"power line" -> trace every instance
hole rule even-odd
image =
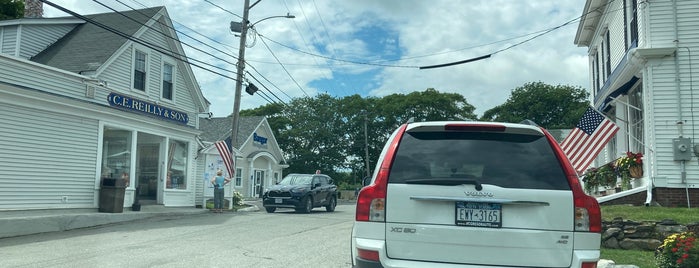
[[[57,9],[70,15],[90,23],[96,26],[118,35],[126,39],[147,47],[154,50],[159,52],[165,55],[169,55],[177,60],[199,68],[206,71],[219,75],[223,77],[231,79],[235,81],[236,79],[227,75],[205,68],[200,65],[191,62],[190,59],[194,61],[200,62],[202,61],[197,60],[175,52],[166,50],[162,47],[156,46],[110,27],[101,23],[79,14],[47,0],[40,0],[43,2]],[[207,65],[212,65],[202,62],[202,64]],[[213,67],[220,68],[215,66]]]
[[[236,16],[241,19],[243,18],[243,17],[232,12],[212,2],[208,0],[203,0],[206,2],[222,10],[223,11],[235,16]]]
[[[226,60],[218,57],[208,52],[202,50],[179,40],[178,39],[150,26],[140,22],[133,18],[126,15],[121,12],[116,10],[113,8],[108,6],[97,0],[93,0],[93,1],[118,14],[138,24],[146,27],[160,34],[165,37],[178,42],[187,46],[193,49],[220,60],[232,65],[236,64]],[[205,62],[192,59],[193,60],[200,62],[211,67],[230,72],[234,72]],[[172,53],[183,57],[187,57],[183,54],[173,52]],[[133,10],[146,17],[148,17],[145,14],[137,10]]]
[[[233,58],[237,60],[237,56],[227,53],[227,52],[214,47],[202,41],[172,27],[159,21],[157,21],[160,25],[166,27],[179,33],[199,43],[215,50]],[[225,46],[226,45],[206,36],[198,32],[179,23],[183,27],[204,37],[212,41]],[[145,14],[123,2],[120,0],[115,0],[119,3],[145,16]],[[116,12],[119,12],[111,8],[110,8],[96,0],[92,0],[97,2],[106,7]],[[165,36],[170,38],[176,41],[176,39],[169,36],[159,31],[161,33]],[[188,46],[201,52],[206,53],[204,52],[187,44]],[[131,0],[145,7],[147,7],[140,3],[135,0]],[[187,43],[177,40],[181,43]],[[173,22],[175,20],[169,19]],[[214,56],[212,55],[207,53],[209,55]]]
[[[270,41],[276,44],[298,52],[304,54],[316,57],[324,58],[329,60],[342,62],[354,64],[359,65],[364,65],[384,67],[403,68],[411,68],[415,69],[420,67],[419,66],[403,65],[397,65],[383,64],[367,62],[354,61],[350,60],[340,59],[317,54],[301,50],[279,42],[269,38],[263,35],[258,33],[261,39],[265,39]]]
[[[310,98],[310,97],[306,92],[293,77],[270,48],[264,40],[265,39],[260,38],[260,39],[265,46],[272,55],[277,61],[282,68],[287,74],[291,79],[306,96]]]
[[[251,73],[246,71],[246,73],[256,81],[260,85],[265,89],[278,100],[282,103],[286,104],[284,101],[275,94],[268,88],[258,79]],[[293,101],[293,98],[289,98],[292,99]]]
[[[275,84],[272,82],[258,71],[255,67],[251,65],[246,62],[246,64],[250,67],[256,72],[264,79],[271,84],[276,88],[282,93],[288,97],[289,99],[293,99],[292,97],[285,92]]]
[[[293,22],[299,37],[301,37],[302,40],[306,49],[310,51],[311,50],[309,44],[300,28],[298,23],[294,20],[291,22]],[[314,66],[326,66],[324,65],[320,65],[320,64],[317,57],[312,57],[313,61],[317,64]],[[282,0],[286,9],[287,9],[287,13],[291,13],[291,12],[287,4],[286,0]],[[326,79],[331,79],[324,72],[320,72],[321,75]],[[303,19],[307,22],[308,25],[308,20],[304,13]],[[332,67],[328,65],[329,70],[330,69],[331,73],[334,71]],[[312,29],[308,29],[310,30],[313,35]],[[303,13],[303,9],[301,8],[301,9]],[[286,64],[289,65],[289,63]]]
[[[499,50],[489,54],[482,56],[465,60],[435,65],[425,66],[421,66],[420,69],[427,69],[438,68],[462,64],[479,60],[488,58],[495,54],[511,49],[549,33],[560,28],[582,19],[586,15],[597,11],[593,10],[580,16],[566,22],[562,24],[548,29],[532,37]],[[606,5],[608,5],[615,0],[610,0]]]
[[[410,68],[427,69],[451,66],[476,61],[488,58],[495,54],[508,50],[533,40],[544,35],[582,19],[585,16],[596,11],[591,11],[587,13],[554,27],[527,34],[509,38],[481,45],[460,49],[453,51],[443,52],[411,57],[392,60],[387,60],[371,62],[362,62],[335,58],[304,51],[279,42],[262,35],[260,37],[292,50],[311,56],[323,58],[330,60],[343,62],[353,64],[374,66],[396,68]],[[379,62],[395,61],[399,61],[416,58],[433,56],[443,54],[484,46],[525,37],[525,36],[536,34],[534,36],[525,40],[488,54],[464,60],[446,63],[424,66],[398,65],[382,64]],[[608,5],[615,0],[611,0],[611,1],[605,5]]]

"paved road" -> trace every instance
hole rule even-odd
[[[3,267],[350,267],[349,249],[350,234],[354,216],[354,205],[340,204],[335,212],[329,213],[322,208],[316,208],[311,214],[298,214],[290,210],[281,209],[271,215],[263,211],[215,214],[210,213],[177,217],[156,218],[92,228],[0,239],[0,259]]]

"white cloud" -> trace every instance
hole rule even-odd
[[[446,63],[486,55],[518,43],[546,30],[580,16],[584,3],[579,1],[540,0],[534,1],[499,0],[446,1],[395,0],[313,1],[263,0],[250,11],[250,21],[254,23],[270,16],[293,14],[295,19],[270,19],[255,25],[256,30],[266,37],[299,50],[327,57],[362,62],[394,59],[399,55],[405,60],[380,62],[386,64],[418,66]],[[261,74],[246,66],[249,71],[285,102],[289,99],[285,96],[298,97],[325,92],[338,96],[354,94],[381,96],[398,92],[406,93],[432,88],[445,92],[461,93],[479,114],[504,102],[512,90],[528,82],[540,81],[551,84],[564,84],[588,88],[588,63],[585,49],[572,44],[578,22],[568,25],[510,49],[494,54],[489,59],[438,69],[395,68],[353,64],[313,56],[289,49],[267,41],[274,57],[260,39],[248,38],[249,45],[244,56]],[[239,39],[229,29],[230,21],[240,22],[242,13],[242,1],[209,0],[227,10],[223,10],[204,1],[146,0],[120,0],[134,7],[166,6],[175,25],[181,24],[197,32],[180,27],[178,29],[227,53],[221,53],[178,33],[181,40],[233,63],[238,54]],[[194,67],[194,72],[206,98],[211,102],[211,110],[217,117],[232,113],[234,81]],[[94,2],[70,0],[51,1],[81,14],[105,13],[111,11]],[[185,46],[187,55],[233,71],[235,66]],[[246,109],[266,104],[264,99],[242,93],[241,108]],[[131,10],[114,0],[102,0],[104,4],[119,10]],[[45,5],[45,17],[66,16]],[[274,56],[283,64],[294,80],[281,68]],[[199,34],[218,41],[210,41]],[[263,79],[268,78],[274,86]]]

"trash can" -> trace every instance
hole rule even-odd
[[[99,195],[99,212],[116,213],[123,213],[125,190],[125,180],[118,178],[103,178],[101,184]]]

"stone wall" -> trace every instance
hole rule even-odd
[[[635,250],[641,250],[654,251],[657,247],[661,245],[663,240],[668,236],[672,234],[688,231],[699,232],[699,223],[695,223],[685,226],[679,224],[673,220],[668,219],[657,222],[646,221],[638,222],[617,218],[611,221],[604,221],[602,235],[602,247],[605,248]]]

